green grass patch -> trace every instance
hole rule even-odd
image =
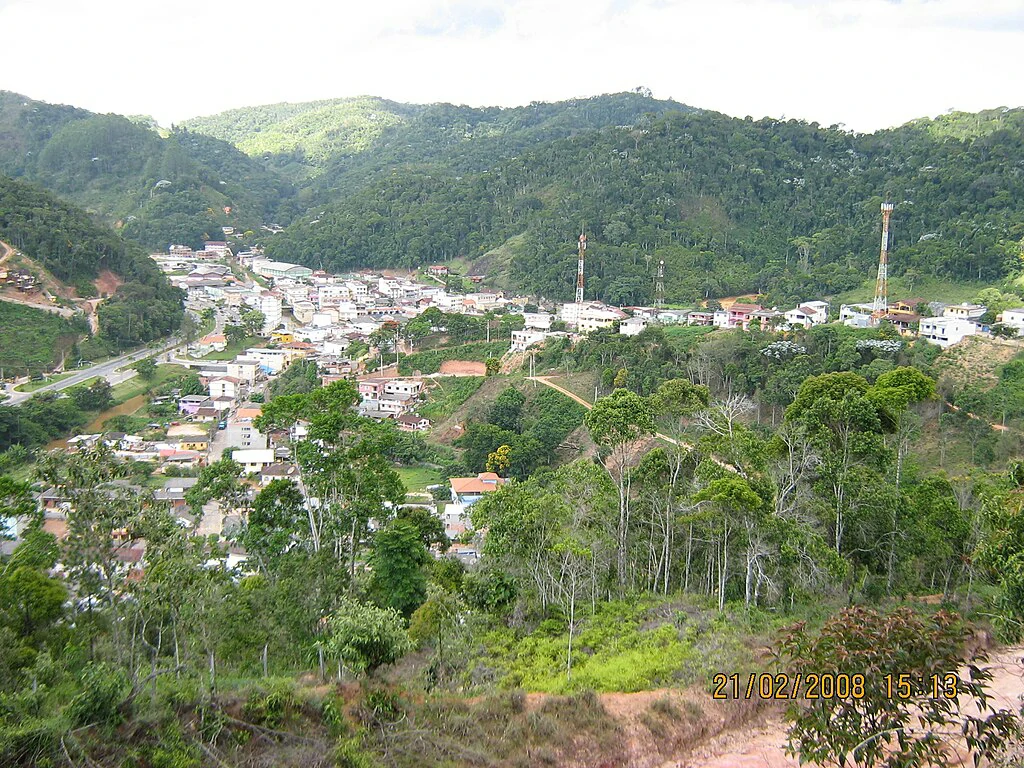
[[[47,376],[43,380],[33,381],[17,386],[15,389],[20,392],[33,392],[47,385],[55,383],[74,375],[75,371],[70,371],[62,373]]]
[[[449,417],[473,395],[477,392],[484,381],[485,377],[442,377],[433,380],[433,384],[428,388],[427,402],[419,408],[419,413],[433,422],[439,421]]]
[[[200,358],[205,361],[209,361],[220,360],[220,361],[233,360],[247,348],[263,346],[268,343],[266,339],[256,336],[252,336],[236,341],[229,341],[225,349],[219,353],[215,351]]]
[[[902,276],[889,277],[888,294],[890,301],[909,298],[922,298],[928,301],[938,301],[950,303],[958,303],[972,300],[983,288],[992,287],[992,284],[979,281],[949,281],[931,277],[923,277],[910,281]],[[865,279],[861,286],[831,297],[831,309],[837,313],[841,304],[873,302],[875,287],[875,278]]]
[[[191,371],[183,366],[172,364],[157,365],[156,374],[152,379],[146,380],[138,375],[114,386],[112,390],[114,401],[120,403],[142,394],[144,394],[174,378],[188,374]]]
[[[50,370],[59,363],[62,353],[70,357],[72,348],[81,334],[72,323],[58,315],[45,311],[7,302],[0,300],[0,364],[5,376],[31,374]]]
[[[719,329],[709,326],[668,325],[663,328],[664,335],[676,348],[687,349],[693,346],[698,340]]]
[[[438,469],[432,467],[418,466],[403,466],[395,468],[404,485],[408,493],[418,493],[425,492],[428,485],[440,484],[441,480],[440,474]]]

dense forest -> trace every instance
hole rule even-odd
[[[0,175],[0,239],[20,250],[63,282],[72,285],[91,282],[104,270],[110,270],[125,281],[113,295],[101,303],[98,310],[100,336],[114,348],[128,347],[169,335],[179,327],[183,312],[181,291],[173,288],[140,246],[95,223],[84,211],[35,186]]]
[[[894,201],[892,271],[955,280],[999,280],[1019,264],[1023,229],[1020,173],[1024,111],[1011,110],[985,116],[966,115],[944,121],[923,121],[867,136],[795,121],[737,119],[707,112],[678,112],[638,117],[634,122],[540,142],[481,171],[462,170],[445,157],[426,164],[409,164],[303,219],[269,244],[269,252],[331,268],[378,264],[413,266],[460,257],[475,258],[509,241],[503,260],[487,261],[493,273],[506,269],[512,285],[551,298],[568,298],[571,293],[575,234],[583,226],[590,234],[588,293],[616,304],[651,302],[658,260],[666,260],[666,297],[679,302],[758,291],[780,301],[839,293],[861,283],[877,261],[880,201]],[[977,131],[956,130],[962,122]]]
[[[158,132],[153,126],[116,115],[99,115],[71,107],[38,102],[16,94],[0,90],[0,173],[36,182],[104,219],[124,227],[124,234],[151,248],[166,249],[171,242],[200,246],[204,239],[221,239],[221,226],[232,226],[241,230],[257,229],[292,192],[290,185],[226,142],[182,131]]]
[[[194,244],[228,226],[247,233],[242,244],[264,243],[272,256],[338,271],[355,267],[415,266],[462,257],[497,285],[559,300],[571,296],[575,238],[581,228],[590,234],[588,296],[626,305],[652,301],[658,261],[666,261],[666,299],[679,303],[753,292],[779,303],[843,293],[862,284],[877,260],[879,202],[893,201],[891,272],[909,279],[999,281],[1019,265],[1024,224],[1021,208],[1022,110],[1000,109],[974,114],[954,113],[867,135],[793,120],[734,118],[655,98],[638,91],[504,109],[435,104],[407,105],[370,97],[245,108],[194,120],[162,133],[138,121],[34,102],[11,93],[0,96],[0,171],[35,180],[121,226],[125,235],[153,248],[177,241]],[[258,230],[267,221],[293,225],[275,237]]]

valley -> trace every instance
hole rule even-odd
[[[145,768],[302,765],[352,768],[482,766],[740,766],[978,760],[1011,766],[1022,755],[1024,498],[1024,190],[1015,169],[1024,159],[1021,109],[949,114],[866,135],[786,119],[737,119],[637,91],[509,109],[407,104],[371,97],[240,108],[171,128],[0,93],[0,376],[7,379],[0,402],[0,764]],[[754,679],[861,678],[861,693],[762,701]]]

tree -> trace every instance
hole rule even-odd
[[[295,546],[302,546],[301,538],[304,530],[308,529],[304,498],[296,483],[286,479],[274,479],[253,500],[243,538],[247,551],[254,555],[264,571],[273,572],[277,570],[281,559]]]
[[[426,588],[427,582],[425,567],[430,558],[423,541],[420,529],[409,519],[398,518],[375,534],[369,564],[372,573],[369,589],[379,606],[392,608],[407,617],[426,600]]]
[[[267,321],[266,316],[260,310],[250,310],[241,314],[240,320],[245,332],[250,336],[254,336],[263,331]]]
[[[342,598],[338,607],[329,620],[326,647],[349,668],[358,673],[371,674],[382,665],[392,663],[409,651],[412,646],[401,615],[393,608],[383,608],[358,602],[349,598]]]
[[[134,363],[133,368],[140,377],[146,381],[150,381],[155,377],[157,368],[156,362],[151,358],[144,358]]]
[[[976,762],[997,755],[1017,727],[1014,713],[992,707],[987,689],[992,673],[978,666],[986,659],[980,649],[968,654],[966,676],[957,671],[964,666],[962,654],[971,629],[955,614],[943,611],[923,618],[904,608],[888,615],[854,606],[831,618],[816,637],[801,622],[790,629],[779,644],[778,653],[792,679],[814,677],[834,690],[833,696],[808,699],[790,710],[789,750],[803,762],[841,766],[853,764],[867,768],[874,766],[960,765],[960,759],[949,743],[951,735],[966,746]],[[848,683],[850,695],[843,696],[839,686]]]
[[[617,564],[619,585],[624,587],[627,577],[627,554],[630,522],[629,465],[629,449],[631,444],[654,431],[653,413],[649,403],[635,393],[622,389],[616,389],[609,396],[598,399],[594,406],[584,417],[584,421],[594,440],[610,453],[605,467],[616,483],[619,497],[619,520],[617,530]]]
[[[485,361],[485,371],[487,376],[497,375],[500,371],[501,363],[500,359],[495,357],[488,357]]]
[[[87,387],[83,386],[74,387],[71,391],[72,397],[80,409],[90,411],[101,411],[107,408],[112,401],[112,387],[106,379],[101,377]]]

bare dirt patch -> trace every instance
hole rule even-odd
[[[112,296],[116,291],[125,282],[119,276],[109,270],[102,270],[93,283],[100,295],[107,297]]]
[[[959,387],[969,383],[988,389],[998,383],[998,369],[1013,359],[1023,348],[1019,342],[987,338],[979,336],[969,336],[961,342],[943,351],[936,360],[935,367],[939,379],[945,379]]]
[[[453,360],[443,361],[440,367],[440,374],[445,375],[455,375],[486,376],[486,367],[484,363],[480,362]]]

